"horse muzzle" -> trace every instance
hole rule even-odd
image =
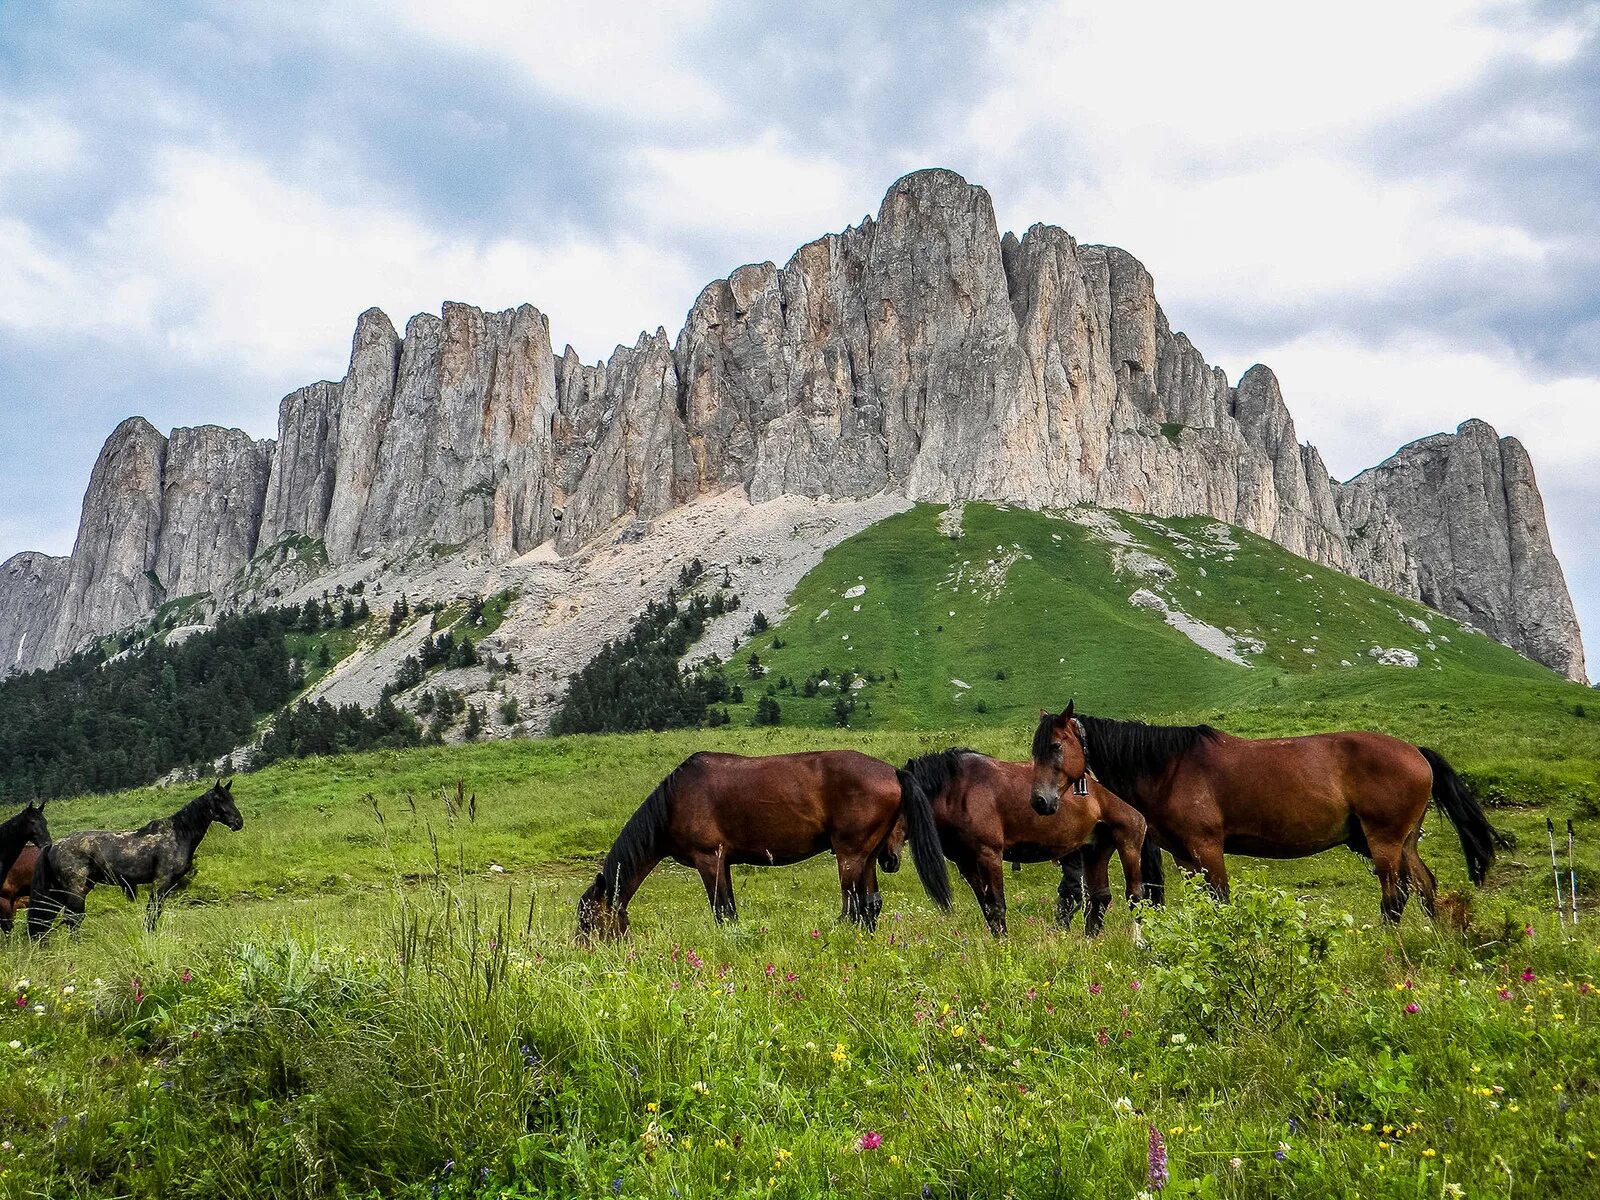
[[[1060,797],[1059,792],[1044,793],[1034,792],[1031,797],[1031,804],[1037,814],[1044,816],[1054,815],[1058,810],[1060,805]]]

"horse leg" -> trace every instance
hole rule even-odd
[[[985,846],[972,858],[958,865],[974,892],[991,933],[997,937],[1005,937],[1007,933],[1002,854],[998,850]]]
[[[1417,836],[1415,832],[1402,849],[1401,867],[1403,878],[1409,889],[1414,889],[1425,912],[1431,920],[1436,915],[1436,892],[1437,888],[1435,876],[1420,857],[1417,844]]]
[[[836,850],[836,858],[841,890],[841,920],[856,924],[869,931],[874,930],[881,898],[877,896],[876,876],[871,855],[840,853]]]
[[[9,899],[0,896],[0,934],[8,935],[12,932],[14,920],[14,903]]]
[[[737,915],[732,886],[730,869],[720,848],[715,854],[696,854],[695,864],[704,884],[715,921],[719,924],[736,920]]]
[[[1230,887],[1222,844],[1220,840],[1209,842],[1197,848],[1196,862],[1208,887],[1216,899],[1223,903],[1227,903],[1230,897]]]
[[[1088,871],[1087,878],[1089,899],[1085,922],[1085,935],[1096,936],[1102,931],[1104,916],[1110,905],[1112,897],[1109,880],[1109,861],[1114,848],[1109,840],[1095,837],[1086,853]]]
[[[1381,891],[1381,912],[1385,922],[1395,924],[1400,921],[1407,900],[1407,888],[1402,869],[1402,848],[1399,843],[1386,841],[1373,843],[1369,840],[1370,857],[1379,880]]]
[[[1080,850],[1067,855],[1059,860],[1062,872],[1056,908],[1057,921],[1063,929],[1069,929],[1076,912],[1084,906],[1085,882],[1084,852]]]
[[[1165,893],[1164,870],[1161,848],[1153,833],[1147,833],[1143,842],[1140,869],[1140,876],[1143,881],[1143,898],[1152,905],[1161,906],[1165,904]]]

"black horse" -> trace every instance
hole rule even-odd
[[[42,849],[51,846],[51,839],[43,811],[45,803],[36,804],[31,803],[0,825],[0,882],[5,879],[24,847],[30,843]]]
[[[192,870],[196,849],[213,822],[220,821],[236,832],[243,828],[243,819],[232,798],[232,780],[225,784],[218,780],[210,790],[168,817],[154,820],[134,832],[84,831],[56,840],[39,858],[29,910],[28,926],[30,937],[42,938],[61,913],[72,929],[82,924],[87,893],[97,884],[117,884],[131,902],[139,885],[150,885],[145,928],[155,930],[164,899]]]

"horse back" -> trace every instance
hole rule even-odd
[[[674,777],[672,826],[676,840],[692,845],[727,847],[728,852],[761,861],[790,860],[815,853],[837,837],[879,837],[886,835],[899,813],[900,791],[895,769],[887,763],[851,749],[765,756],[701,752],[685,762]]]

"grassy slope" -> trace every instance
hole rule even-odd
[[[1471,1194],[1584,1195],[1600,1140],[1594,1082],[1596,1008],[1576,985],[1600,974],[1591,934],[1568,946],[1549,916],[1542,807],[1589,827],[1600,812],[1600,722],[1572,711],[1591,696],[1483,639],[1243,535],[1225,581],[1214,559],[1182,557],[1202,522],[1129,526],[1180,570],[1169,590],[1200,618],[1259,631],[1269,649],[1255,671],[1217,661],[1128,601],[1103,549],[1066,521],[969,505],[963,542],[940,538],[923,507],[836,548],[795,592],[795,615],[753,647],[797,682],[819,665],[901,673],[869,691],[872,729],[795,729],[832,702],[783,699],[786,727],[490,744],[281,764],[238,782],[247,830],[211,833],[192,888],[152,939],[119,895],[100,889],[80,940],[6,946],[2,962],[48,1010],[0,1009],[0,1054],[17,1039],[17,1066],[0,1076],[0,1109],[20,1158],[0,1161],[0,1196],[334,1194],[340,1186],[466,1195],[533,1178],[550,1194],[713,1195],[917,1194],[1129,1196],[1143,1187],[1146,1125],[1168,1129],[1175,1188],[1202,1194],[1436,1195],[1456,1180]],[[886,932],[870,943],[832,926],[838,898],[829,861],[737,875],[744,925],[716,931],[693,875],[667,868],[640,894],[630,946],[587,953],[571,945],[572,902],[600,850],[657,779],[695,748],[764,753],[846,743],[893,760],[956,742],[1020,757],[1039,703],[1068,695],[1105,714],[1214,719],[1239,733],[1375,726],[1442,747],[1498,805],[1492,816],[1522,839],[1497,865],[1466,945],[1410,914],[1398,939],[1374,930],[1375,888],[1359,859],[1340,852],[1293,864],[1234,863],[1240,879],[1286,888],[1340,930],[1315,1018],[1278,1029],[1201,1029],[1177,1002],[1185,977],[1132,946],[1125,914],[1098,946],[1050,931],[1054,873],[1039,867],[1008,878],[1014,937],[991,945],[965,893],[951,921],[933,914],[908,871],[886,881]],[[188,794],[149,790],[53,805],[55,830],[128,826],[175,807]],[[1027,550],[993,601],[935,590],[955,561],[1013,542]],[[1422,641],[1393,615],[1397,606],[1447,632],[1439,671],[1378,668],[1361,651]],[[1447,888],[1465,886],[1459,850],[1433,816],[1424,850]],[[476,821],[447,814],[443,799],[459,778],[478,799]],[[1600,859],[1583,846],[1579,880],[1592,898]],[[869,1127],[887,1138],[879,1153],[846,1148]],[[860,576],[868,588],[858,615],[838,595]],[[1270,961],[1244,931],[1238,961]],[[1531,943],[1493,935],[1534,923]],[[1119,1118],[1111,1102],[1123,1095],[1142,1115]],[[1040,649],[1041,628],[1069,635]]]

